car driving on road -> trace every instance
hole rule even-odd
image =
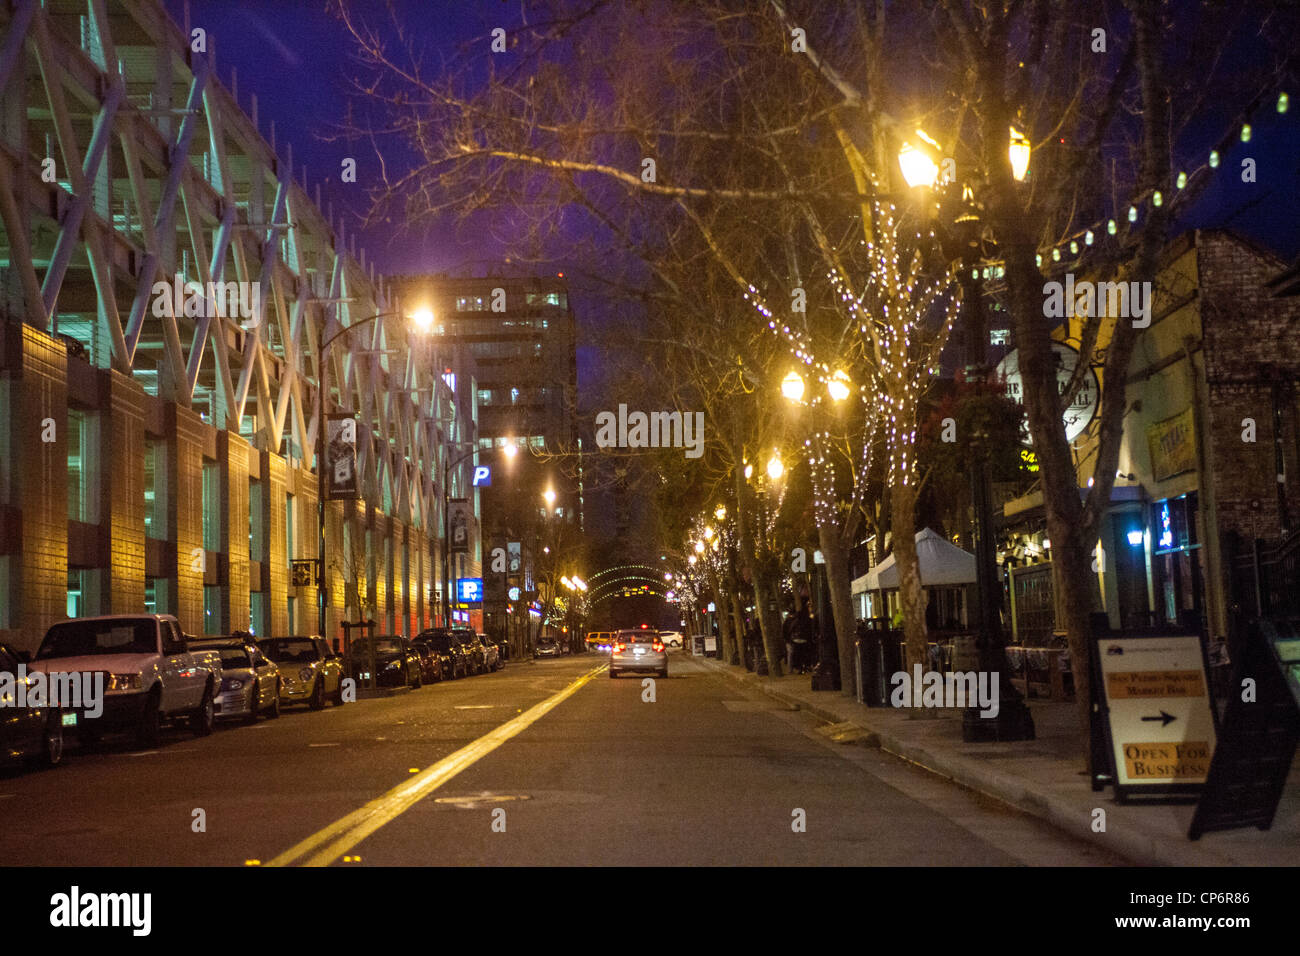
[[[613,678],[626,671],[650,671],[661,677],[667,677],[667,656],[665,646],[660,639],[657,631],[646,628],[621,630],[617,633],[611,654],[609,669],[610,678]]]

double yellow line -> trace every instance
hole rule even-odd
[[[300,842],[265,864],[274,867],[297,865],[312,867],[326,867],[439,787],[530,726],[557,706],[606,668],[602,665],[585,674],[567,687],[482,737],[452,754],[374,800]]]

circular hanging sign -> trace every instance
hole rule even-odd
[[[1086,429],[1096,415],[1100,394],[1100,384],[1095,370],[1089,367],[1073,403],[1063,411],[1066,441],[1071,443]],[[1006,396],[1023,406],[1023,383],[1018,362],[1018,350],[1012,350],[996,365],[995,376],[1005,383]],[[1070,382],[1080,358],[1080,353],[1070,346],[1053,341],[1052,348],[1055,359],[1058,393],[1063,392]],[[1023,444],[1032,445],[1026,415],[1021,422],[1021,440]]]

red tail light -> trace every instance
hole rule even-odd
[[[615,645],[617,651],[621,652],[626,649],[626,644],[620,642]]]
[[[664,645],[660,642],[656,641],[653,645],[653,650],[656,652],[664,652]]]

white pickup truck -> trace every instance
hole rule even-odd
[[[101,674],[97,681],[82,676],[81,685],[103,687],[102,707],[78,706],[76,723],[84,738],[96,739],[102,732],[123,731],[134,733],[139,743],[150,747],[157,742],[163,721],[185,719],[196,735],[211,734],[214,720],[214,695],[222,680],[220,654],[216,651],[190,651],[177,619],[170,615],[141,614],[77,618],[50,626],[36,654],[27,665],[29,672]]]

